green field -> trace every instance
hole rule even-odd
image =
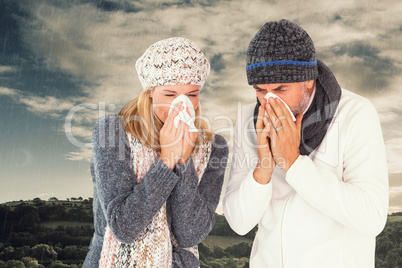
[[[402,216],[388,216],[388,218],[387,222],[392,223],[398,222],[402,222]]]
[[[225,236],[221,236],[209,235],[203,242],[209,246],[217,246],[225,248],[228,246],[236,244],[242,242],[246,242],[250,244],[252,243],[252,240],[251,240],[247,238],[238,236],[238,237]],[[59,226],[71,227],[84,226],[88,226],[93,227],[92,223],[79,222],[75,221],[51,221],[49,222],[41,222],[40,225],[47,228],[55,229]]]
[[[36,264],[40,263],[46,267],[76,267],[81,265],[87,253],[91,238],[93,234],[92,200],[73,201],[65,200],[45,201],[35,198],[36,200],[8,202],[0,205],[0,219],[7,219],[0,222],[0,228],[3,234],[3,238],[0,242],[0,267],[17,267],[16,262],[21,262],[23,256],[32,258]],[[252,241],[258,228],[253,229],[246,236],[239,236],[232,230],[223,215],[215,215],[216,222],[210,234],[203,242],[204,246],[200,245],[200,258],[203,263],[202,267],[247,267],[248,259],[250,255]],[[388,220],[383,232],[378,235],[376,239],[378,247],[376,249],[376,267],[381,268],[398,267],[402,268],[402,249],[401,245],[402,223],[402,213],[398,212],[388,216]],[[37,265],[25,267],[39,267]],[[56,228],[63,225],[65,228]],[[7,254],[2,253],[7,250]]]
[[[93,227],[93,223],[84,222],[66,221],[53,221],[49,222],[41,222],[40,225],[44,227],[49,228],[55,229],[59,226],[61,225],[67,227],[87,226]]]
[[[252,240],[242,237],[236,237],[218,236],[210,235],[203,241],[206,245],[211,246],[218,246],[224,248],[225,248],[228,246],[236,244],[242,242],[252,243]]]
[[[85,203],[84,201],[70,201],[64,200],[52,201],[48,201],[42,200],[40,201],[48,206],[62,205],[65,206],[67,211],[71,209],[72,208],[78,207],[82,207],[92,213],[92,204]],[[0,204],[1,206],[5,206],[10,207],[12,211],[18,206],[22,204],[34,206],[38,206],[37,205],[34,201],[12,201]]]

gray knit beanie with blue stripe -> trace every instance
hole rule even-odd
[[[258,84],[283,83],[291,83],[312,80],[316,79],[318,76],[317,61],[315,57],[315,50],[313,42],[307,32],[296,24],[284,19],[277,22],[268,22],[260,29],[251,41],[248,48],[246,62],[247,60],[247,77],[249,85]]]

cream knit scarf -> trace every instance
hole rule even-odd
[[[164,267],[168,268],[172,267],[172,257],[173,247],[178,247],[176,240],[169,229],[166,212],[166,202],[155,215],[152,220],[133,242],[129,244],[122,243],[116,239],[107,225],[99,265],[99,267],[110,268],[147,267]],[[149,147],[144,145],[134,136],[127,133],[127,136],[130,143],[132,159],[137,181],[138,184],[160,154]],[[211,148],[211,142],[205,142],[200,144],[198,152],[192,156],[198,177],[199,183],[206,167],[209,159]],[[185,249],[191,252],[198,258],[198,246]]]

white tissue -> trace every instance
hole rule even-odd
[[[264,98],[267,100],[268,103],[268,99],[271,97],[280,99],[284,104],[289,111],[292,117],[293,121],[296,121],[296,119],[292,112],[286,103],[278,96],[273,93],[270,93],[270,92],[266,94]],[[266,116],[268,116],[267,112],[265,112]]]
[[[170,106],[169,114],[177,103],[181,101],[183,102],[182,107],[184,107],[174,119],[174,125],[177,129],[180,120],[187,124],[189,127],[189,132],[198,132],[198,131],[194,124],[195,118],[195,113],[193,105],[190,99],[185,95],[179,95],[179,96],[175,98],[172,102]],[[189,110],[190,115],[187,112],[187,107]]]

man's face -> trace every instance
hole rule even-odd
[[[260,84],[252,85],[260,102],[261,103],[267,93],[271,92],[280,97],[289,107],[292,111],[295,116],[301,113],[306,109],[313,91],[314,85],[314,79],[309,81],[293,83],[264,84]]]

